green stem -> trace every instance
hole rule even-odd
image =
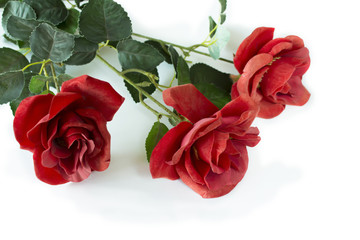
[[[52,60],[45,60],[43,61],[42,61],[31,63],[26,66],[22,69],[23,72],[28,68],[34,65],[43,64],[45,65],[47,63],[51,61]]]
[[[132,35],[142,38],[155,41],[166,44],[171,45],[175,47],[180,48],[183,52],[183,50],[187,50],[187,51],[196,53],[202,55],[206,56],[211,57],[210,54],[205,53],[194,49],[201,46],[204,46],[204,44],[198,44],[188,47],[183,46],[169,42],[154,38],[150,37],[140,34],[136,33],[132,33]],[[233,63],[233,61],[226,59],[222,58],[217,59],[228,63],[234,64]]]
[[[180,122],[182,121],[180,117],[174,113],[172,111],[162,104],[148,93],[138,86],[130,79],[125,75],[126,71],[122,72],[118,70],[108,62],[102,57],[98,54],[97,53],[97,57],[106,65],[117,74],[121,77],[128,83],[133,87],[140,93],[145,96],[149,99],[151,100],[162,109],[166,112],[173,118]]]
[[[57,92],[60,92],[60,88],[58,83],[57,78],[54,67],[52,61],[50,65],[50,66],[53,78],[53,79]]]
[[[140,69],[128,69],[121,72],[125,75],[128,73],[134,72],[139,73],[147,77],[149,80],[155,87],[157,89],[161,92],[163,92],[163,90],[158,86],[162,86],[163,85],[159,85],[155,80],[158,80],[157,76],[151,73],[144,71]]]

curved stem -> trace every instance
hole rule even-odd
[[[134,72],[139,73],[147,77],[151,83],[155,86],[155,88],[161,92],[163,92],[163,90],[159,87],[163,85],[160,85],[155,81],[159,79],[158,78],[157,76],[149,72],[143,71],[145,70],[137,69],[128,69],[121,72],[125,75],[128,73]]]
[[[31,63],[26,66],[23,68],[22,69],[23,72],[28,68],[34,65],[43,64],[44,65],[52,60],[45,60],[43,61],[42,61]]]
[[[126,71],[122,72],[118,70],[108,62],[102,57],[98,54],[96,56],[106,65],[133,87],[140,93],[145,96],[152,101],[158,106],[166,112],[173,118],[179,121],[180,123],[181,119],[181,118],[165,106],[162,104],[148,93],[142,89],[142,88],[137,85],[130,79],[125,75]]]
[[[186,50],[190,52],[193,52],[202,55],[206,56],[211,57],[210,54],[205,53],[197,50],[193,49],[194,46],[196,46],[196,48],[200,46],[205,46],[202,44],[197,44],[190,47],[187,47],[176,44],[158,39],[150,37],[140,34],[136,33],[132,33],[132,35],[143,38],[155,41],[166,44],[171,45],[180,49],[183,51]],[[233,61],[227,59],[221,58],[217,59],[228,63],[229,63],[233,64]]]

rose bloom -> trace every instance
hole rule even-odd
[[[187,84],[168,89],[163,92],[163,98],[166,104],[173,107],[179,113],[189,120],[180,123],[166,133],[153,150],[150,160],[150,170],[153,178],[167,178],[173,180],[180,178],[187,185],[204,198],[212,198],[224,195],[231,191],[240,181],[243,177],[248,167],[248,156],[246,146],[254,146],[261,140],[258,136],[258,129],[250,126],[257,114],[257,109],[253,103],[240,97],[235,99],[226,105],[220,110],[213,104],[191,84]]]
[[[108,168],[110,160],[110,135],[106,127],[107,121],[111,120],[125,99],[113,89],[109,83],[85,75],[64,82],[59,93],[55,95],[50,94],[28,97],[21,102],[16,112],[13,125],[15,136],[21,148],[33,152],[34,165],[36,176],[43,182],[54,185],[69,182],[79,182],[87,178],[92,171],[102,171]]]
[[[310,94],[302,84],[302,75],[308,70],[310,63],[309,52],[302,39],[296,36],[288,36],[284,38],[279,38],[273,39],[274,28],[261,27],[254,30],[241,44],[238,49],[234,58],[234,64],[241,76],[237,82],[233,85],[232,94],[233,99],[241,95],[249,95],[254,101],[258,103],[260,108],[258,117],[265,118],[272,118],[278,115],[285,109],[285,105],[295,105],[299,106],[303,105],[308,101]]]

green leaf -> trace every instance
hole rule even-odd
[[[10,1],[11,0],[0,0],[0,8],[3,8],[6,4],[6,3]]]
[[[66,32],[57,29],[46,23],[42,23],[34,30],[30,37],[30,45],[32,50],[35,55],[41,59],[49,59],[55,62],[62,62],[66,60],[71,56],[75,43],[74,36]]]
[[[91,62],[96,56],[96,52],[98,49],[98,44],[91,42],[85,38],[84,37],[80,37],[75,39],[75,43],[74,50],[70,58],[65,61],[66,64],[71,65],[83,65]]]
[[[29,63],[25,56],[17,51],[16,51],[12,49],[8,48],[3,47],[5,48],[0,48],[0,73],[2,73],[12,71],[20,70],[29,64]]]
[[[68,11],[66,7],[62,1],[60,0],[28,0],[24,0],[24,2],[30,5],[35,11],[37,16],[37,20],[42,21],[44,21],[57,25],[62,22],[66,19],[68,15]]]
[[[136,68],[141,69],[147,71],[151,71],[155,69],[160,63],[164,61],[164,57],[155,48],[150,45],[136,41],[136,40],[129,39],[124,41],[120,41],[117,46],[118,54],[118,58],[124,70],[125,69]]]
[[[221,5],[221,13],[224,13],[227,7],[227,0],[219,0],[219,1]]]
[[[224,107],[227,103],[231,101],[231,97],[230,93],[222,89],[218,88],[214,85],[201,82],[202,83],[198,83],[194,84],[197,89],[207,98],[215,105],[220,109]]]
[[[10,17],[11,16],[15,16],[24,19],[31,19],[35,20],[36,19],[36,15],[35,11],[31,8],[31,6],[24,2],[14,1],[9,1],[6,5],[3,12],[2,17],[2,26],[6,33],[7,29],[6,24],[7,26],[7,22]]]
[[[84,7],[81,13],[80,18],[80,22],[79,24],[81,33],[89,40],[93,42],[98,43],[108,40],[113,41],[118,41],[127,38],[131,35],[132,29],[131,22],[127,14],[120,4],[117,3],[112,0],[92,0]]]
[[[225,14],[221,14],[220,17],[220,24],[223,24],[226,20],[226,15]]]
[[[213,37],[215,35],[216,31],[216,28],[214,31],[214,29],[217,25],[217,24],[210,15],[209,17],[209,32],[211,33],[210,37]]]
[[[61,86],[64,82],[74,78],[73,76],[66,74],[61,74],[57,76],[58,82],[59,85]]]
[[[52,77],[48,77],[40,75],[36,75],[31,78],[29,85],[29,90],[31,93],[38,94],[44,91],[44,87],[45,87],[47,81],[51,82],[53,78]]]
[[[73,8],[72,8],[70,9],[69,10],[69,14],[65,21],[58,25],[58,28],[69,33],[73,34],[77,33],[77,31],[79,27],[79,22],[80,12],[77,10]]]
[[[24,41],[28,41],[31,34],[34,30],[40,23],[38,21],[30,19],[24,19],[14,16],[10,16],[7,23],[7,30],[10,36],[14,39]]]
[[[134,83],[140,87],[145,91],[150,94],[152,94],[156,89],[147,76],[145,76],[142,74],[134,72],[130,73],[127,73],[126,76],[131,79]],[[130,93],[133,99],[136,103],[140,102],[139,95],[139,93],[135,88],[125,81],[125,85]],[[158,75],[157,68],[150,72],[158,77]],[[143,100],[144,99],[147,97],[143,96]]]
[[[190,74],[190,70],[187,63],[186,62],[183,57],[179,56],[181,57],[178,58],[177,69],[178,77],[177,75],[178,81],[178,85],[182,85],[184,84],[191,83]]]
[[[228,102],[231,100],[230,93],[231,93],[232,81],[230,78],[230,74],[224,73],[217,70],[203,63],[199,63],[192,66],[190,70],[190,77],[192,82],[199,90],[201,92],[212,102],[218,107],[221,108]]]
[[[28,86],[30,82],[31,77],[35,75],[34,74],[29,72],[25,72],[24,74],[25,84],[21,93],[19,97],[16,99],[10,102],[10,105],[13,115],[15,115],[15,113],[19,105],[22,100],[28,97],[33,96],[33,95],[29,90]]]
[[[86,0],[75,0],[75,2],[78,8],[82,9],[86,4],[87,3],[85,3],[81,5],[81,1],[82,2]]]
[[[54,66],[56,75],[64,74],[66,70],[66,65],[64,64],[56,64],[55,62]],[[41,66],[41,64],[36,64],[38,65],[34,65],[28,68],[27,70],[36,74],[39,74]],[[31,60],[30,62],[33,63],[42,61],[44,60],[40,58],[35,55],[32,55]],[[50,76],[52,76],[52,74],[51,70],[50,65],[47,64],[45,67],[46,73]]]
[[[209,52],[212,58],[216,59],[215,60],[220,58],[220,53],[222,49],[226,46],[230,38],[230,32],[221,26],[220,25],[217,29],[216,33],[212,39],[213,44],[208,47]]]
[[[150,45],[157,49],[162,56],[164,57],[166,62],[170,64],[172,63],[170,54],[168,50],[169,47],[168,46],[157,41],[150,40],[146,40],[145,43]]]
[[[155,122],[150,131],[146,139],[145,146],[147,156],[147,160],[150,161],[150,158],[153,150],[161,139],[169,130],[165,124],[159,122]]]
[[[18,98],[20,95],[24,87],[24,75],[22,71],[14,71],[12,72],[8,72],[0,74],[0,104],[3,104],[14,100]]]
[[[169,53],[171,57],[171,61],[173,65],[176,72],[176,76],[177,74],[177,67],[179,55],[175,49],[171,44],[168,49]]]

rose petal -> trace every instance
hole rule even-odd
[[[292,42],[293,46],[292,50],[293,48],[294,50],[297,49],[304,47],[304,43],[302,39],[297,36],[291,35],[289,36],[288,36],[284,39],[290,40]]]
[[[91,168],[92,169],[98,171],[103,171],[107,169],[110,163],[110,134],[107,129],[106,124],[106,120],[101,113],[96,110],[92,109],[76,109],[76,113],[83,117],[88,119],[93,121],[93,125],[97,127],[97,131],[93,130],[93,136],[92,141],[93,139],[97,148],[101,148],[101,151],[96,155],[88,156],[88,162]],[[97,138],[94,138],[96,132],[100,132]],[[99,140],[101,143],[100,147],[98,144]],[[102,139],[99,139],[100,135]]]
[[[260,28],[257,28],[242,42],[237,51],[234,58],[234,65],[241,75],[243,72],[243,70],[248,61],[268,42],[272,40],[273,36],[274,28],[258,27]]]
[[[292,65],[284,62],[276,61],[271,67],[267,73],[263,78],[260,84],[262,93],[263,93],[264,97],[265,97],[271,101],[275,101],[273,102],[276,103],[276,98],[275,100],[273,96],[277,94],[276,93],[280,91],[280,90],[292,76],[296,68]]]
[[[277,116],[285,109],[285,105],[283,104],[270,102],[267,100],[266,99],[262,99],[262,100],[259,104],[260,109],[257,116],[261,118],[269,119]]]
[[[235,141],[241,141],[242,144],[251,147],[253,147],[257,145],[261,139],[258,135],[259,135],[259,132],[258,128],[254,127],[252,127],[248,129],[244,135],[240,135],[232,134],[230,135],[234,142]]]
[[[62,177],[57,168],[48,168],[43,166],[42,163],[41,153],[45,150],[41,148],[36,148],[34,152],[33,158],[34,160],[34,167],[36,175],[40,180],[46,183],[53,185],[63,184],[69,181],[67,181],[67,180]]]
[[[208,133],[212,131],[216,128],[221,125],[221,122],[219,117],[215,117],[217,118],[206,118],[201,120],[194,124],[193,128],[184,136],[181,142],[181,146],[175,153],[172,158],[167,161],[168,165],[173,165],[177,164],[180,160],[183,154],[184,150],[188,150],[196,140],[200,138]]]
[[[288,50],[292,49],[293,45],[291,41],[291,40],[284,38],[277,38],[272,40],[267,43],[260,49],[258,53],[268,53],[272,55],[273,56],[275,56],[284,50]]]
[[[302,76],[308,69],[310,65],[310,62],[309,51],[306,47],[291,51],[282,55],[280,60],[284,62],[295,66],[297,68],[296,69],[293,75],[295,75]]]
[[[249,60],[244,69],[244,71],[237,83],[237,88],[238,94],[232,96],[233,99],[237,96],[241,95],[254,97],[253,94],[256,89],[257,89],[258,85],[264,74],[268,69],[267,65],[268,65],[273,61],[273,57],[270,54],[264,53],[255,56]],[[258,74],[254,80],[253,78],[254,74]]]
[[[67,107],[74,102],[82,98],[82,96],[81,95],[76,93],[71,93],[61,92],[54,96],[54,97],[51,103],[50,109],[49,112],[49,120],[56,116],[56,115]]]
[[[307,90],[303,85],[301,81],[301,77],[297,76],[293,76],[289,79],[288,84],[290,85],[290,89],[288,93],[289,94],[277,94],[277,101],[279,102],[283,102],[284,104],[300,106],[304,105],[309,99],[310,98],[310,94]]]
[[[166,163],[180,147],[182,139],[193,126],[190,122],[181,122],[176,126],[168,131],[161,139],[153,150],[150,160],[150,171],[153,178],[167,178],[171,180],[179,179],[179,177],[175,170],[174,166],[170,165]]]
[[[191,154],[191,151],[186,151],[185,154],[184,158],[185,163],[185,167],[189,175],[192,179],[195,182],[202,185],[205,185],[205,183],[203,179],[203,175],[202,177],[194,166],[195,162],[202,162],[202,160],[198,159],[196,155],[197,154]],[[204,165],[206,165],[205,163]]]
[[[174,107],[175,110],[188,119],[193,123],[197,122],[201,119],[209,117],[219,109],[205,97],[194,85],[190,84],[183,85],[172,87],[163,91],[163,98],[165,103],[170,106]]]
[[[63,83],[61,90],[61,92],[73,92],[78,93],[82,95],[87,106],[90,106],[97,109],[100,113],[101,112],[107,121],[111,121],[114,115],[120,107],[124,101],[124,98],[115,91],[109,83],[84,75],[79,77],[69,80]]]
[[[43,151],[41,155],[41,162],[42,166],[46,167],[47,168],[53,168],[58,165],[59,159],[56,157],[51,153],[51,149],[46,149],[48,150]]]
[[[34,151],[37,144],[30,141],[27,136],[28,131],[30,130],[48,113],[53,95],[49,94],[47,95],[39,95],[27,98],[22,101],[16,111],[13,124],[14,131],[16,140],[19,142],[21,148],[31,151]]]

